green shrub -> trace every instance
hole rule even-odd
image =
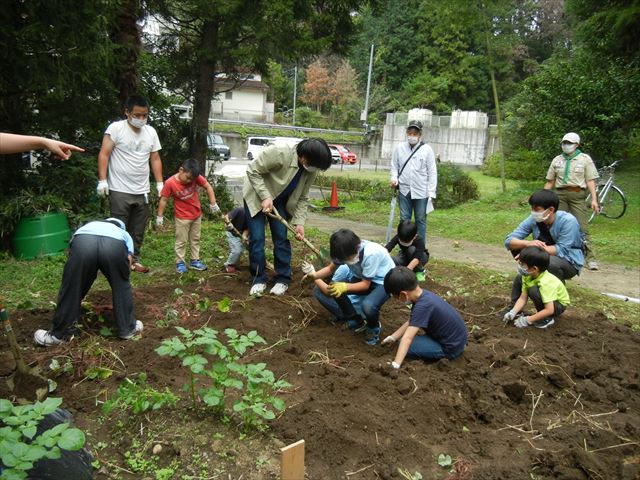
[[[477,200],[479,197],[479,190],[476,182],[458,166],[446,164],[439,164],[438,170],[437,205],[439,209],[451,208],[471,200]]]
[[[542,153],[535,151],[523,149],[519,149],[509,155],[505,162],[505,177],[510,179],[538,181],[543,182],[546,175],[547,170],[552,159],[544,157]],[[501,154],[497,153],[488,157],[482,169],[484,174],[495,177],[500,177],[500,164]]]

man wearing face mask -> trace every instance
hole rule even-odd
[[[277,220],[266,215],[275,209],[295,227],[297,240],[303,239],[308,205],[308,192],[319,170],[327,170],[331,165],[331,152],[326,142],[319,138],[311,138],[302,141],[296,145],[282,144],[272,145],[262,150],[256,159],[249,164],[243,187],[245,214],[248,223],[250,272],[253,279],[250,295],[261,296],[266,291],[265,224],[269,222],[274,248],[274,266],[275,270],[274,285],[269,293],[282,296],[288,288],[291,278],[291,248],[286,227]]]
[[[139,262],[140,250],[149,216],[149,196],[150,190],[149,175],[150,167],[156,182],[156,187],[159,195],[163,187],[162,164],[159,152],[161,148],[158,136],[154,128],[147,124],[149,106],[146,99],[136,94],[127,99],[125,111],[126,119],[112,123],[106,129],[98,159],[98,177],[97,194],[101,197],[109,196],[111,216],[123,221],[134,242],[134,251],[131,270],[144,273],[150,270]]]
[[[398,198],[400,206],[400,220],[410,220],[413,213],[419,236],[427,243],[426,234],[426,219],[427,211],[432,209],[432,200],[436,197],[437,179],[437,171],[434,153],[431,147],[421,141],[422,129],[422,122],[414,120],[410,121],[406,130],[407,140],[396,147],[393,153],[391,164],[390,185],[399,190]],[[427,208],[430,202],[431,207]]]
[[[506,237],[505,246],[517,260],[520,251],[529,246],[537,246],[543,248],[550,256],[548,271],[564,282],[578,274],[584,265],[582,234],[577,220],[571,213],[564,211],[558,211],[559,200],[558,195],[553,191],[544,189],[534,192],[529,199],[529,203],[532,209],[530,216],[523,221],[517,228]],[[511,298],[511,307],[515,304],[522,292],[522,276],[523,272],[518,269],[518,273],[513,283]],[[532,240],[527,240],[528,236],[532,236]]]
[[[575,216],[585,237],[585,248],[587,265],[590,270],[599,270],[591,243],[591,239],[588,229],[588,222],[590,215],[586,202],[587,195],[591,193],[591,209],[599,213],[595,181],[598,177],[598,172],[591,157],[580,150],[580,138],[578,134],[570,132],[562,138],[561,146],[563,153],[554,158],[548,170],[546,177],[545,189],[555,189],[560,201],[559,209],[569,212]]]

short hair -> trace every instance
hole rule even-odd
[[[333,233],[330,238],[330,254],[333,260],[342,261],[358,253],[358,247],[361,242],[360,238],[352,231],[348,229],[342,228]]]
[[[140,95],[132,95],[127,98],[125,106],[128,111],[131,112],[135,106],[144,107],[149,108],[149,104],[146,98]]]
[[[526,264],[529,267],[537,267],[542,273],[548,269],[550,261],[550,256],[548,252],[542,248],[538,246],[530,246],[525,248],[520,252],[519,257],[519,261]]]
[[[417,233],[417,227],[415,223],[409,220],[402,220],[399,224],[397,230],[398,237],[400,241],[407,242],[413,240],[413,239]]]
[[[110,217],[106,219],[104,221],[112,224],[118,227],[123,230],[127,230],[126,229],[124,222],[120,219],[114,217]]]
[[[193,178],[197,178],[200,174],[200,167],[198,161],[192,158],[188,158],[182,163],[181,167],[186,173],[191,173]]]
[[[298,157],[303,157],[308,161],[310,166],[316,167],[323,171],[328,169],[331,165],[331,152],[326,141],[320,138],[309,138],[297,143],[296,150]]]
[[[528,202],[531,207],[543,207],[545,210],[553,206],[556,212],[558,210],[559,202],[559,197],[554,191],[545,189],[541,189],[533,193],[529,198]]]
[[[393,295],[398,295],[402,291],[412,291],[418,287],[418,283],[415,272],[404,266],[396,266],[385,275],[384,282],[384,288],[387,293]]]

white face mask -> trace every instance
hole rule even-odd
[[[358,263],[359,259],[357,254],[356,256],[350,259],[345,260],[344,264],[345,263],[347,265],[354,265]]]
[[[569,155],[575,152],[577,145],[572,143],[564,143],[561,145],[563,153]]]
[[[542,211],[531,211],[531,218],[537,223],[543,222],[547,220],[550,215],[550,211],[549,213],[547,208],[546,210]]]
[[[139,119],[132,117],[127,119],[129,123],[132,127],[140,129],[141,128],[147,124],[147,119]]]
[[[419,137],[410,135],[408,135],[407,138],[408,143],[411,145],[415,145],[418,143],[419,139]]]
[[[319,170],[319,168],[314,166],[307,166],[303,164],[303,168],[307,171],[311,173],[315,172]]]
[[[413,241],[405,242],[398,240],[399,245],[403,247],[408,247],[412,245],[413,243]]]

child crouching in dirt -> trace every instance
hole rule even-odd
[[[553,325],[556,317],[562,314],[570,302],[568,291],[560,279],[547,270],[550,262],[550,255],[543,248],[536,246],[530,246],[522,250],[518,257],[518,271],[522,276],[522,292],[512,309],[503,316],[504,323],[515,320],[514,325],[521,328],[531,326],[543,329]],[[519,315],[530,297],[537,311],[534,315],[529,316]]]
[[[397,234],[389,241],[385,247],[390,253],[398,245],[400,252],[396,255],[392,256],[394,263],[399,266],[405,266],[414,271],[418,281],[424,281],[425,277],[424,268],[429,259],[429,253],[425,246],[425,241],[417,233],[417,225],[409,220],[403,220],[398,224]]]
[[[381,330],[379,319],[380,307],[390,298],[383,286],[385,274],[395,266],[386,248],[376,243],[360,239],[352,230],[340,229],[332,234],[330,241],[330,251],[332,263],[316,272],[312,265],[305,262],[303,269],[306,278],[315,280],[333,277],[339,266],[346,265],[351,273],[350,279],[343,281],[333,281],[324,291],[317,284],[313,291],[315,297],[339,321],[345,321],[348,328],[355,332],[365,331],[365,342],[369,345],[377,345]],[[361,296],[362,312],[366,321],[357,313],[350,299],[351,295]]]
[[[384,277],[384,287],[387,292],[403,302],[408,302],[412,304],[411,318],[392,334],[383,340],[382,345],[390,345],[400,340],[394,360],[391,364],[394,369],[399,369],[406,357],[427,360],[438,360],[442,358],[455,359],[463,353],[468,337],[467,328],[460,314],[448,303],[434,293],[420,287],[413,271],[403,266],[397,266]],[[424,330],[425,335],[418,335],[420,329]]]
[[[189,267],[195,270],[207,270],[207,266],[200,260],[200,238],[202,214],[200,201],[198,195],[198,187],[205,188],[210,202],[209,209],[212,214],[220,213],[220,209],[217,204],[214,192],[212,187],[203,176],[199,174],[200,170],[197,160],[187,159],[179,169],[178,173],[168,179],[165,183],[160,195],[160,200],[157,212],[156,225],[163,226],[163,214],[170,197],[174,197],[176,271],[180,274],[186,273],[188,269],[185,262],[185,257],[187,242],[190,246],[190,260]]]
[[[223,216],[226,227],[226,232],[227,242],[230,250],[228,258],[224,265],[226,273],[235,273],[237,264],[244,250],[244,246],[248,242],[249,234],[248,225],[244,207],[238,207]]]
[[[353,274],[347,265],[344,264],[339,266],[331,278],[331,282],[351,282],[353,278]],[[347,294],[348,299],[350,300],[353,307],[364,323],[366,321],[362,310],[362,304],[363,296],[352,294]],[[314,282],[317,288],[326,296],[330,296],[329,288],[330,284],[321,279],[316,279]],[[339,321],[340,315],[336,315],[331,323],[336,323]],[[308,264],[306,261],[303,268],[308,269]]]

